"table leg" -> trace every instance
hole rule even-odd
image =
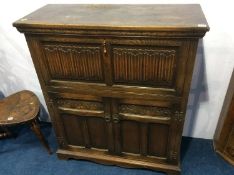
[[[51,153],[52,155],[52,153],[48,144],[48,143],[42,133],[39,126],[38,122],[35,120],[34,119],[31,123],[31,128],[32,130],[35,134],[46,149],[50,155]]]
[[[0,129],[1,130],[0,133],[0,138],[2,138],[11,137],[12,135],[12,134],[6,126],[1,126]]]

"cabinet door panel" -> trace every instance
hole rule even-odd
[[[110,115],[110,105],[107,99],[98,98],[98,97],[89,96],[81,95],[80,98],[76,95],[76,99],[70,99],[60,98],[56,99],[57,107],[63,122],[63,126],[67,141],[68,145],[73,146],[79,146],[89,148],[97,148],[107,150],[112,150],[113,145],[111,145],[112,143],[110,135],[112,135],[112,130],[109,126],[109,120],[111,119],[105,117]],[[65,96],[65,95],[54,94],[54,98],[57,96]]]
[[[139,124],[138,122],[130,121],[124,120],[126,121],[121,121],[121,126],[122,144],[122,151],[124,152],[128,152],[138,154],[140,153],[140,141]]]
[[[96,118],[87,118],[88,131],[90,136],[91,146],[92,147],[104,149],[107,148],[107,131],[108,133],[106,121],[102,119]]]
[[[113,115],[115,116],[113,119],[115,128],[120,129],[115,131],[115,138],[121,138],[119,139],[115,139],[115,143],[117,148],[116,153],[119,154],[138,154],[139,156],[154,157],[154,158],[167,159],[168,143],[169,134],[171,119],[172,118],[171,103],[169,102],[157,102],[153,103],[152,101],[142,101],[123,99],[118,99],[120,100],[113,99],[112,106]],[[157,106],[153,106],[153,104],[157,104]]]
[[[45,63],[47,63],[48,69],[50,73],[52,79],[68,80],[85,81],[103,81],[102,64],[102,58],[100,49],[100,45],[93,45],[69,43],[62,43],[58,44],[48,43],[44,43],[43,46],[43,51],[45,55]]]
[[[164,86],[168,87],[172,86],[174,78],[176,62],[177,50],[176,48],[171,48],[168,50],[160,48],[149,47],[139,47],[121,46],[117,46],[113,48],[113,54],[114,76],[114,82],[121,84],[145,85],[150,86]]]
[[[102,47],[102,40],[93,38],[87,38],[87,39],[75,37],[71,38],[63,36],[58,36],[53,37],[49,36],[41,37],[38,43],[40,53],[37,58],[41,68],[46,84],[49,84],[51,80],[75,81],[76,82],[95,82],[104,83],[104,65]]]
[[[63,114],[62,117],[63,122],[68,144],[74,146],[81,146],[89,148],[94,148],[107,149],[107,126],[105,120],[102,119],[89,116],[84,117],[75,115],[71,115]]]
[[[63,115],[65,114],[61,115],[61,116],[63,123],[66,137],[67,141],[68,144],[70,145],[85,146],[85,143],[82,130],[82,120],[79,118],[73,115]]]
[[[168,139],[169,127],[170,126],[161,124],[157,124],[153,123],[155,124],[149,124],[148,127],[148,155],[153,156],[162,157],[166,157],[167,155],[167,149],[166,145],[168,144]]]
[[[169,40],[165,39],[157,40],[144,40],[134,39],[132,40],[111,40],[110,48],[112,64],[113,80],[113,85],[132,86],[133,89],[135,85],[136,86],[141,86],[157,88],[164,88],[168,90],[176,90],[179,94],[182,90],[184,80],[184,76],[186,61],[186,56],[183,51],[184,49],[183,41],[179,40]]]

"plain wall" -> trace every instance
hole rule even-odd
[[[179,0],[149,1],[151,0],[132,1],[128,0],[108,1],[107,0],[73,1],[58,0],[56,1],[43,0],[33,1],[24,0],[18,1],[9,0],[1,3],[0,10],[0,14],[1,18],[0,23],[0,92],[7,96],[17,91],[24,89],[29,89],[36,93],[44,107],[46,108],[44,100],[35,70],[27,46],[24,36],[12,27],[12,23],[18,19],[49,3],[123,3],[170,3],[174,4],[181,3],[199,3],[201,5],[211,29],[199,43],[197,54],[197,58],[194,71],[192,84],[189,99],[188,107],[183,135],[200,138],[212,138],[215,130],[225,95],[233,69],[234,63],[234,48],[233,50],[234,42],[234,25],[232,17],[234,16],[234,11],[231,2],[226,0],[218,1],[206,1],[198,0],[194,1],[190,0],[185,1]],[[42,118],[47,121],[46,112],[42,113]]]

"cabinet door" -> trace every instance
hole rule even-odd
[[[117,100],[112,100],[113,125],[115,136],[115,152],[118,154],[135,155],[149,157],[163,160],[167,160],[168,152],[169,133],[172,113],[170,109],[170,102],[164,102],[146,101],[127,99],[121,99]]]
[[[121,39],[106,41],[110,43],[109,49],[111,61],[112,76],[112,80],[113,86],[119,86],[117,87],[127,88],[133,91],[140,87],[144,86],[146,88],[141,90],[142,92],[148,88],[157,88],[162,90],[160,91],[173,91],[178,94],[182,93],[185,74],[185,68],[188,57],[184,51],[187,50],[186,41],[173,39],[163,39],[153,40],[139,39],[135,38],[133,39],[129,39],[121,40]]]
[[[100,149],[104,151],[113,151],[114,149],[112,134],[111,120],[110,109],[110,103],[108,98],[104,98],[92,96],[73,94],[60,93],[52,96],[58,96],[61,98],[56,98],[55,102],[58,110],[59,117],[58,117],[63,126],[63,133],[65,141],[67,148],[83,147],[87,148],[96,149]]]
[[[105,83],[105,70],[103,52],[103,39],[99,39],[91,37],[90,38],[70,37],[62,36],[59,35],[55,36],[45,36],[38,39],[34,49],[37,53],[35,58],[40,67],[41,72],[46,85],[50,85],[54,81],[66,81],[67,83],[71,83],[69,81],[77,82],[92,83]]]

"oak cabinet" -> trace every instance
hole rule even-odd
[[[199,5],[48,5],[35,12],[15,22],[14,26],[25,35],[41,85],[53,124],[59,146],[57,153],[60,158],[69,158],[86,159],[102,163],[130,167],[148,168],[166,172],[170,174],[178,174],[180,170],[179,160],[180,146],[187,101],[192,74],[198,40],[205,35],[209,28]]]

